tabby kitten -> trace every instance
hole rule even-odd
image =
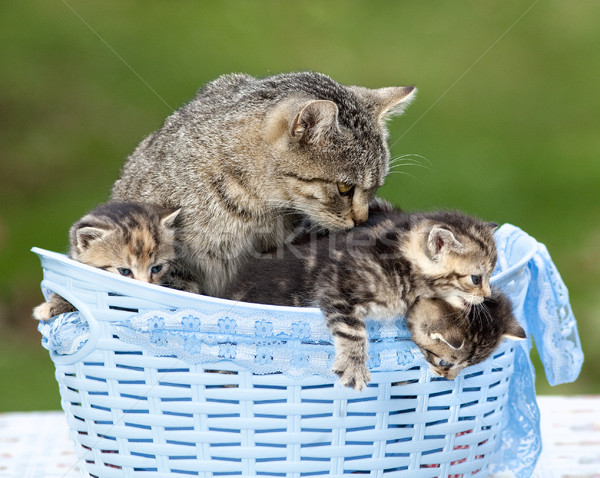
[[[174,223],[180,211],[147,204],[115,201],[100,205],[75,223],[69,231],[70,243],[69,257],[80,262],[127,277],[155,284],[168,282],[171,263],[175,260],[174,238],[175,232]],[[57,294],[51,294],[48,301],[41,304],[34,309],[33,316],[39,320],[46,320],[62,313],[76,310],[70,303]]]
[[[418,298],[441,298],[460,310],[481,303],[491,294],[489,280],[496,261],[496,248],[493,236],[495,226],[459,212],[407,213],[380,208],[365,224],[350,231],[326,235],[313,240],[291,245],[251,262],[223,294],[224,298],[271,304],[320,307],[334,338],[336,353],[333,369],[343,384],[361,390],[371,378],[366,366],[367,352],[367,337],[364,320],[366,316],[373,318],[389,318],[406,315]]]
[[[415,87],[395,87],[375,89],[341,85],[325,75],[311,72],[281,74],[261,79],[242,74],[227,74],[205,85],[193,100],[172,114],[160,129],[144,139],[126,162],[112,192],[112,199],[140,201],[182,208],[177,235],[178,254],[205,294],[219,295],[249,257],[283,244],[305,216],[320,227],[329,230],[349,229],[367,219],[367,204],[384,181],[389,169],[389,154],[385,121],[393,115],[400,114],[414,96]]]
[[[479,305],[471,307],[467,310],[454,308],[441,299],[418,299],[407,315],[407,326],[416,345],[420,348],[434,373],[449,380],[455,378],[463,368],[479,363],[489,357],[505,338],[513,340],[522,340],[526,338],[525,332],[512,313],[512,305],[509,299],[497,289],[493,288],[491,297],[487,298]]]

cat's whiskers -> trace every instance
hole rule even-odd
[[[408,176],[420,183],[422,183],[417,177],[405,171],[397,170],[400,168],[415,166],[431,170],[431,163],[428,159],[423,156],[415,154],[406,154],[391,159],[389,165],[390,163],[390,169],[388,174],[403,174]],[[423,164],[419,159],[425,160],[428,164]]]
[[[423,184],[425,183],[412,174],[409,173],[405,171],[398,171],[390,170],[388,174],[388,176],[396,174],[400,174],[408,176],[412,179],[421,184]]]
[[[396,156],[395,156],[390,160],[393,161],[399,159],[409,158],[410,159],[419,160],[423,160],[431,165],[431,161],[426,157],[417,153],[406,153],[404,154]],[[419,159],[413,159],[417,157]]]
[[[269,220],[270,219],[274,221],[285,219],[291,217],[297,216],[300,214],[296,211],[286,211],[284,212],[278,212],[270,216]],[[288,230],[286,227],[286,231]]]
[[[271,218],[277,219],[286,218],[286,217],[303,215],[310,216],[321,216],[333,217],[335,220],[338,217],[333,214],[328,213],[328,211],[321,211],[316,208],[312,208],[309,206],[304,206],[303,212],[289,208],[288,204],[285,209],[278,210],[275,214],[272,214]],[[278,201],[269,201],[268,203],[274,207],[281,207],[281,203]],[[311,224],[315,223],[311,220]],[[323,231],[327,229],[323,227]]]
[[[424,168],[431,169],[432,165],[431,161],[425,157],[421,155],[415,154],[406,154],[404,155],[398,156],[391,159],[389,163],[391,167],[399,164],[404,165],[418,166]],[[424,160],[428,165],[423,164],[420,160]]]
[[[305,233],[310,235],[311,234],[315,233],[316,234],[322,233],[326,231],[326,229],[320,225],[313,222],[311,222],[309,226],[305,231]]]
[[[389,171],[388,174],[397,174],[399,173],[408,174],[408,171],[405,169],[411,166],[416,166],[413,164],[409,164],[399,163],[392,166]]]

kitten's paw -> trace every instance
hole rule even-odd
[[[343,365],[336,360],[332,369],[340,378],[342,385],[352,388],[358,391],[362,390],[370,380],[371,376],[369,371],[364,363],[356,362],[347,362]]]
[[[33,309],[33,318],[40,321],[46,321],[50,319],[53,315],[52,305],[48,302],[44,302]]]

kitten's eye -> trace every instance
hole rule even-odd
[[[132,275],[132,273],[131,269],[125,268],[119,268],[117,269],[120,274],[126,277],[128,277]]]
[[[158,273],[162,270],[163,266],[164,265],[156,265],[151,268],[151,273],[154,274]]]
[[[438,365],[442,367],[452,367],[453,365],[453,364],[446,361],[442,359],[443,360],[440,360]]]
[[[355,185],[351,185],[340,181],[341,182],[337,182],[337,187],[339,192],[341,196],[346,196],[350,194],[353,190]]]
[[[471,275],[471,279],[474,285],[479,285],[481,281],[481,275]]]

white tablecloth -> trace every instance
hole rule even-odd
[[[541,425],[543,440],[543,451],[534,475],[535,478],[600,478],[600,396],[568,397],[547,397],[538,397],[542,420]],[[0,414],[0,478],[82,478],[82,474],[77,469],[78,460],[73,449],[73,445],[69,437],[65,418],[62,412],[32,412],[28,413],[10,413]]]

